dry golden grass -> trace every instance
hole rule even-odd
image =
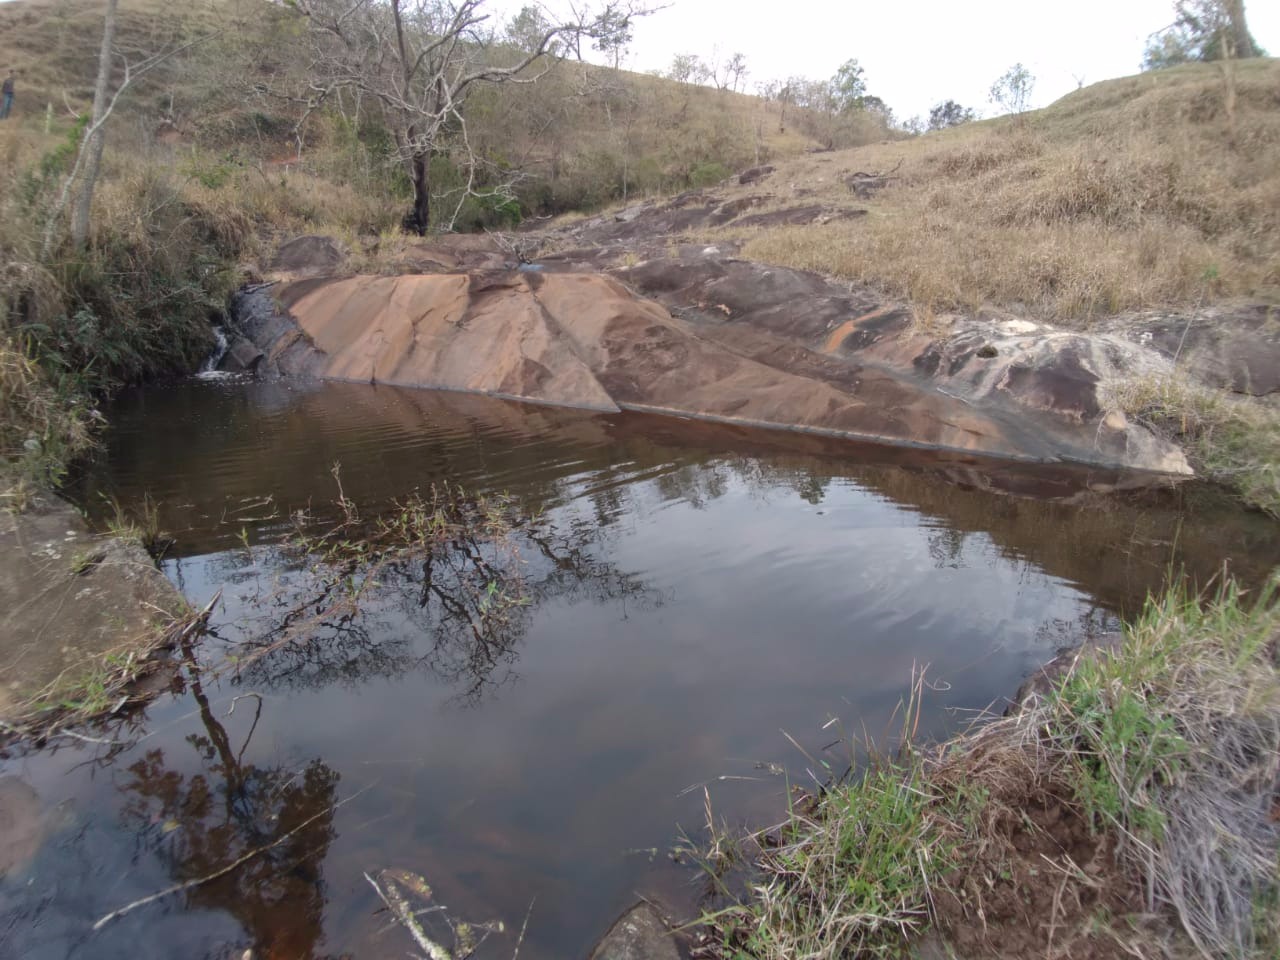
[[[746,256],[881,285],[889,292],[935,309],[974,309],[990,304],[1021,309],[1049,319],[1081,322],[1128,309],[1193,303],[1205,297],[1274,296],[1280,289],[1280,61],[1262,60],[1240,63],[1236,146],[1229,147],[1222,74],[1214,65],[1194,65],[1097,84],[1019,121],[1004,119],[973,124],[908,141],[876,145],[782,164],[774,181],[805,184],[827,202],[870,209],[867,217],[818,227],[772,229],[747,236]],[[884,171],[895,169],[895,181],[869,201],[858,202],[839,181],[855,170]]]

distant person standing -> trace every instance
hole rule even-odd
[[[0,102],[0,120],[7,119],[10,115],[14,99],[15,81],[14,71],[10,69],[0,88],[0,94],[2,94],[2,102]]]

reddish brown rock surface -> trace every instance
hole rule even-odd
[[[644,205],[576,233],[595,244],[522,265],[515,240],[503,245],[487,238],[444,238],[420,243],[398,276],[334,276],[334,247],[314,237],[292,242],[283,249],[278,283],[242,291],[236,302],[242,332],[265,354],[265,368],[292,375],[466,391],[600,411],[631,409],[1034,461],[1071,461],[1183,474],[1190,472],[1181,450],[1104,407],[1099,389],[1128,353],[1153,353],[1118,336],[1107,338],[1040,331],[1035,325],[977,320],[939,338],[913,328],[909,310],[865,290],[838,285],[815,275],[740,260],[717,247],[611,245],[615,232],[688,211],[708,212],[707,198],[690,196],[662,206]],[[636,249],[653,256],[636,261]]]
[[[276,316],[248,331],[274,365],[285,374],[476,392],[596,410],[643,409],[704,418],[978,452],[1016,458],[1051,459],[1058,454],[1052,445],[991,415],[878,368],[870,369],[747,329],[731,336],[724,330],[702,329],[674,317],[661,304],[634,296],[618,280],[599,274],[508,272],[493,274],[451,274],[363,277],[291,283],[274,292],[289,319]]]

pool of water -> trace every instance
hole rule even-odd
[[[43,813],[39,848],[0,878],[0,955],[30,957],[403,957],[413,944],[389,919],[367,877],[392,868],[422,876],[452,920],[501,923],[476,956],[510,957],[518,940],[524,960],[585,957],[613,918],[642,895],[688,917],[696,907],[697,873],[667,856],[682,831],[698,837],[707,796],[725,823],[763,825],[781,816],[788,787],[841,772],[851,756],[843,731],[888,732],[914,673],[927,665],[922,732],[939,737],[1005,697],[1057,648],[1109,629],[1179,567],[1202,583],[1224,571],[1255,582],[1280,559],[1274,525],[1192,485],[1112,492],[1136,479],[1073,467],[1019,467],[633,415],[601,416],[464,396],[356,385],[195,381],[122,394],[113,405],[105,450],[70,490],[97,521],[153,503],[172,541],[162,567],[196,607],[218,597],[210,635],[178,652],[178,679],[144,711],[0,761],[0,784],[36,796]],[[519,513],[538,517],[503,544],[458,541],[427,570],[411,564],[382,571],[358,611],[340,611],[313,590],[306,561],[285,544],[300,514],[320,523],[337,515],[338,484],[368,518],[444,482],[485,496],[508,495]],[[518,584],[519,601],[493,616],[485,580]],[[444,910],[422,920],[448,942]],[[113,910],[171,890],[93,929]]]

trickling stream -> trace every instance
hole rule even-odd
[[[216,377],[219,367],[229,348],[229,340],[225,328],[219,325],[215,325],[211,328],[214,336],[214,349],[205,360],[201,363],[199,372],[196,376],[205,377]]]
[[[353,385],[200,381],[124,393],[113,406],[107,448],[72,491],[92,514],[105,515],[107,495],[129,508],[150,497],[174,540],[162,567],[197,607],[223,591],[210,636],[179,654],[182,679],[142,713],[0,762],[0,785],[34,792],[44,813],[36,852],[0,878],[0,956],[126,958],[403,956],[411,947],[363,876],[390,867],[421,874],[453,918],[504,923],[476,955],[508,958],[527,914],[521,959],[584,958],[615,915],[645,894],[688,916],[697,896],[691,872],[666,856],[681,827],[696,837],[707,783],[718,816],[762,825],[779,817],[788,782],[806,783],[811,763],[781,732],[838,768],[848,752],[825,723],[883,731],[918,665],[929,664],[925,732],[944,736],[972,710],[998,703],[1058,647],[1114,626],[1178,565],[1204,583],[1222,569],[1256,582],[1280,559],[1276,527],[1196,486],[1109,495],[1089,491],[1126,482],[1097,470],[1008,466],[632,415],[600,416],[457,395]],[[344,494],[369,515],[443,481],[479,494],[505,493],[538,523],[517,529],[509,548],[458,541],[426,570],[410,565],[382,569],[357,614],[344,616],[310,593],[306,563],[282,545],[300,511],[320,520],[336,516],[335,462]],[[494,615],[484,589],[496,580],[519,582],[520,600]],[[182,883],[194,884],[92,930],[93,921],[131,902]]]

